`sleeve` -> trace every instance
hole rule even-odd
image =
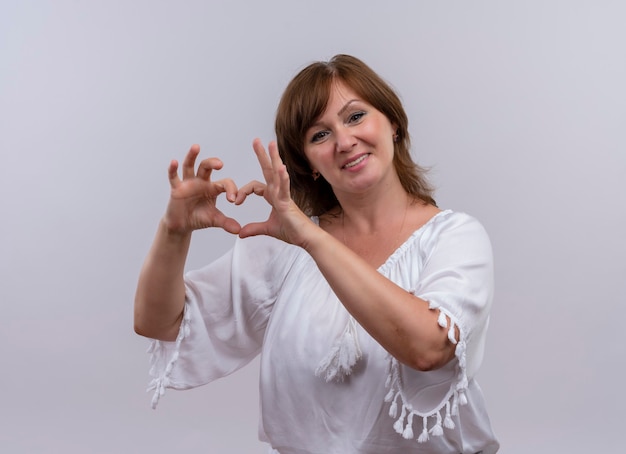
[[[237,239],[234,246],[228,253],[204,268],[185,273],[186,298],[183,318],[176,341],[172,342],[152,340],[149,350],[151,367],[150,372],[152,379],[148,389],[154,391],[151,407],[155,408],[167,388],[182,390],[199,386],[229,374],[244,366],[260,352],[266,328],[276,296],[290,266],[289,250],[291,246],[269,237],[256,237],[243,240]]]
[[[492,247],[489,238],[483,226],[473,217],[463,214],[458,214],[439,225],[423,240],[433,244],[425,249],[431,251],[426,259],[415,290],[417,296],[429,302],[431,309],[437,309],[451,320],[450,325],[441,315],[439,321],[440,325],[449,328],[449,338],[454,343],[465,347],[465,365],[468,377],[473,377],[479,368],[482,361],[486,331],[493,298],[494,279]],[[458,327],[460,334],[458,342],[454,334],[454,326]]]
[[[396,417],[398,403],[402,403],[402,414],[394,426],[399,433],[412,434],[412,416],[419,416],[423,422],[418,441],[427,442],[429,435],[443,435],[443,426],[452,430],[455,426],[452,416],[458,415],[458,406],[467,404],[468,400],[466,394],[469,382],[476,373],[482,361],[486,334],[493,297],[493,260],[491,244],[485,229],[477,220],[465,214],[449,212],[436,222],[421,238],[420,247],[422,265],[412,293],[429,302],[430,309],[439,311],[438,324],[448,330],[448,338],[455,346],[455,359],[439,370],[424,372],[417,371],[402,365],[391,357],[388,384],[390,389],[386,400],[393,403],[389,414]],[[459,333],[457,338],[455,326]]]

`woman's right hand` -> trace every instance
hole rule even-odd
[[[235,201],[238,190],[232,179],[226,179],[211,181],[212,172],[223,167],[222,161],[217,158],[209,158],[202,160],[195,171],[195,163],[200,150],[199,145],[192,145],[182,164],[182,180],[178,174],[178,164],[176,160],[171,161],[168,170],[168,175],[171,188],[171,195],[163,221],[169,233],[182,236],[188,235],[194,230],[202,229],[210,227],[219,227],[230,233],[237,234],[241,228],[240,224],[234,219],[226,216],[216,207],[216,200],[220,194],[226,193],[226,199],[231,203]]]

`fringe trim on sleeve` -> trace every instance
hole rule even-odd
[[[448,335],[451,342],[456,345],[455,355],[458,360],[458,368],[456,378],[451,385],[450,389],[440,405],[427,413],[422,413],[414,409],[405,395],[403,390],[402,377],[400,373],[400,363],[390,355],[388,374],[385,385],[389,390],[384,399],[385,402],[390,403],[389,416],[396,420],[393,426],[394,430],[406,439],[414,439],[413,416],[421,417],[422,421],[421,429],[417,438],[417,443],[426,443],[431,436],[442,436],[445,429],[455,429],[453,417],[457,416],[459,405],[467,405],[467,399],[465,394],[468,386],[468,381],[466,373],[466,344],[461,330],[459,341],[455,335],[455,325],[451,316],[442,309],[431,307],[440,311],[438,322],[443,328],[449,328]],[[398,409],[400,409],[400,415],[398,418]]]
[[[147,388],[147,392],[154,391],[151,403],[151,407],[154,409],[157,407],[160,397],[164,395],[166,388],[170,387],[171,383],[170,378],[171,373],[174,366],[179,357],[182,341],[190,335],[190,321],[191,317],[187,302],[185,304],[183,318],[175,344],[175,349],[166,366],[162,371],[159,371],[159,364],[163,354],[162,349],[163,349],[162,342],[158,340],[152,340],[147,352],[150,354],[150,375],[154,377]]]

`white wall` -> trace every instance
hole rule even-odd
[[[626,51],[625,4],[617,0],[471,1],[256,1],[31,1],[3,0],[0,4],[0,451],[10,453],[263,453],[266,449],[256,441],[258,362],[224,380],[191,392],[169,392],[154,412],[144,391],[147,380],[146,341],[132,333],[132,303],[136,276],[168,197],[166,169],[171,158],[181,158],[191,143],[201,143],[204,156],[219,155],[227,164],[221,173],[242,182],[261,176],[249,145],[254,137],[272,138],[273,115],[284,85],[305,64],[343,51],[362,58],[396,86],[408,109],[417,160],[433,167],[441,206],[471,213],[483,221],[492,236],[497,262],[497,293],[486,359],[479,376],[504,453],[616,452],[623,420],[625,348],[621,333],[626,312],[624,176],[626,172]],[[195,237],[189,267],[200,266],[225,250],[231,239],[219,232],[200,232]],[[237,215],[245,222],[265,215],[266,207],[259,201]]]

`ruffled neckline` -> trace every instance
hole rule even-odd
[[[441,220],[448,217],[454,211],[447,209],[438,212],[417,229],[399,246],[393,251],[383,264],[376,269],[381,273],[384,274],[388,269],[396,264],[404,254],[405,251],[422,235],[425,230]],[[319,216],[312,216],[311,219],[315,224],[319,226]]]
[[[422,236],[424,231],[444,218],[448,217],[453,211],[449,209],[443,210],[437,213],[428,220],[421,226],[414,231],[399,247],[395,249],[385,261],[384,263],[377,268],[378,271],[384,274],[387,270],[398,262],[404,254],[406,250],[410,248],[416,240],[417,241]]]

